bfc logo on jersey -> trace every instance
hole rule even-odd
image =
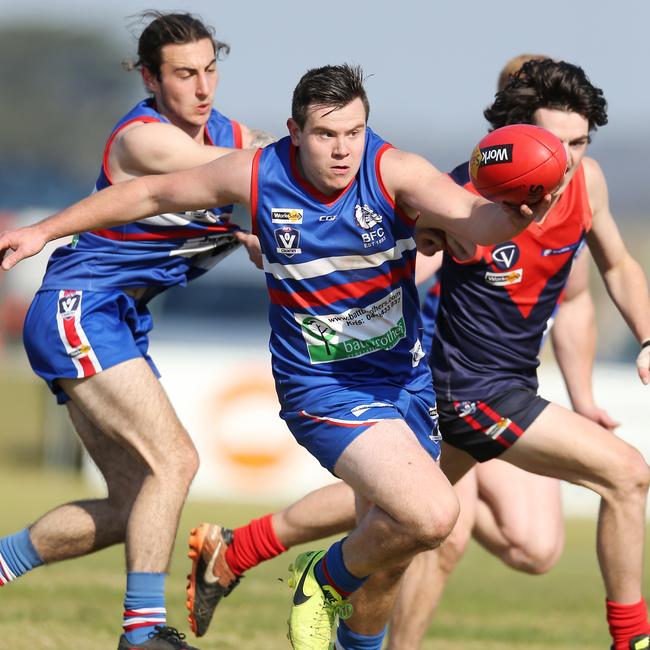
[[[385,229],[381,225],[383,221],[383,216],[375,212],[366,204],[362,205],[358,204],[355,207],[355,220],[357,224],[362,230],[361,237],[365,248],[373,247],[383,243],[386,239]]]
[[[274,234],[277,245],[277,252],[282,254],[289,258],[301,253],[300,242],[300,231],[297,229],[289,226],[285,226],[275,230]]]
[[[367,204],[361,205],[357,204],[355,207],[355,219],[358,225],[365,230],[369,230],[382,223],[383,217],[372,210]]]
[[[301,224],[303,220],[303,209],[272,208],[271,213],[272,223],[282,223]]]
[[[72,294],[74,295],[65,296],[59,299],[58,306],[59,314],[66,320],[74,318],[80,306],[81,298],[81,294]]]
[[[492,252],[492,260],[496,267],[501,270],[507,270],[513,267],[519,259],[520,253],[518,246],[513,242],[507,242],[494,248]]]

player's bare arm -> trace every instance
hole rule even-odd
[[[116,183],[145,175],[166,173],[184,170],[206,164],[233,151],[233,149],[201,144],[174,125],[160,122],[145,123],[139,122],[128,126],[118,133],[110,149],[108,165],[112,181]]]
[[[593,392],[592,374],[596,348],[596,335],[595,310],[589,289],[588,276],[590,255],[584,250],[574,262],[566,287],[565,297],[559,308],[550,334],[556,359],[561,371],[574,411],[612,431],[620,424],[595,403]]]
[[[142,177],[114,185],[94,194],[38,223],[0,236],[0,256],[10,250],[15,251],[3,257],[2,268],[8,270],[21,260],[39,252],[47,242],[62,237],[99,228],[108,228],[166,212],[202,209],[206,206],[240,203],[249,209],[251,169],[254,151],[241,149],[208,164],[194,169],[168,174]]]
[[[627,250],[610,210],[606,180],[598,163],[592,159],[584,158],[583,163],[592,212],[592,227],[587,236],[588,245],[605,283],[609,294],[640,344],[650,339],[650,300],[647,280],[641,267]],[[650,382],[650,346],[642,348],[637,360],[637,368],[641,379],[645,385]]]
[[[461,241],[466,240],[476,244],[487,245],[495,244],[513,237],[527,227],[532,220],[542,218],[550,204],[550,196],[532,206],[522,205],[517,208],[492,203],[465,190],[423,158],[414,154],[391,149],[384,154],[381,160],[381,174],[387,189],[395,198],[397,204],[413,216],[419,214],[418,226],[441,229]]]

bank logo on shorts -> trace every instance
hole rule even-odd
[[[300,327],[307,347],[311,364],[334,362],[367,355],[382,350],[392,349],[407,334],[403,314],[402,289],[398,288],[382,299],[365,307],[354,308],[341,313],[315,316],[308,314],[293,314]]]
[[[272,223],[291,224],[301,224],[303,220],[303,210],[294,208],[289,209],[287,208],[272,208],[271,211]]]
[[[495,423],[491,426],[485,430],[485,434],[493,439],[500,437],[510,426],[512,422],[510,419],[502,417]]]
[[[289,258],[301,253],[300,242],[300,231],[297,229],[290,226],[285,226],[275,230],[274,234],[277,246],[277,252],[284,255]]]

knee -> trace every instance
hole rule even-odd
[[[461,517],[441,546],[439,556],[439,563],[442,570],[446,573],[450,573],[456,564],[464,554],[471,538],[471,526],[467,526]]]
[[[153,475],[158,477],[162,480],[168,481],[170,476],[174,476],[174,484],[181,489],[187,489],[198,472],[200,462],[198,453],[191,439],[185,430],[181,429],[175,438],[174,443],[167,448],[156,449],[155,453],[148,464]]]
[[[631,446],[627,446],[624,452],[620,454],[618,459],[612,465],[616,472],[612,482],[616,500],[623,500],[627,501],[640,498],[645,501],[650,485],[650,468],[640,452],[635,448]]]
[[[451,488],[448,495],[437,495],[435,502],[422,512],[420,518],[411,529],[417,545],[421,550],[430,550],[436,548],[449,537],[459,516],[460,509],[459,502],[454,492]]]
[[[507,557],[503,558],[506,563],[514,569],[532,575],[540,575],[549,571],[557,562],[562,552],[564,544],[564,534],[561,530],[557,536],[545,538],[539,537],[527,540],[511,540],[511,547],[508,551]]]

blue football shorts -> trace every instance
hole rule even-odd
[[[434,390],[430,388],[413,392],[392,386],[377,386],[344,388],[304,404],[302,408],[295,410],[283,410],[280,414],[299,444],[303,446],[327,469],[334,475],[334,466],[343,452],[351,442],[371,426],[385,419],[402,419],[409,426],[424,449],[437,461],[440,454],[440,440]]]
[[[42,290],[36,293],[26,317],[23,334],[24,343],[27,355],[34,372],[45,380],[61,405],[70,399],[56,382],[61,378],[83,379],[128,360],[141,357],[145,359],[156,376],[161,376],[148,354],[148,334],[154,325],[147,306],[139,305],[135,299],[123,291]]]

